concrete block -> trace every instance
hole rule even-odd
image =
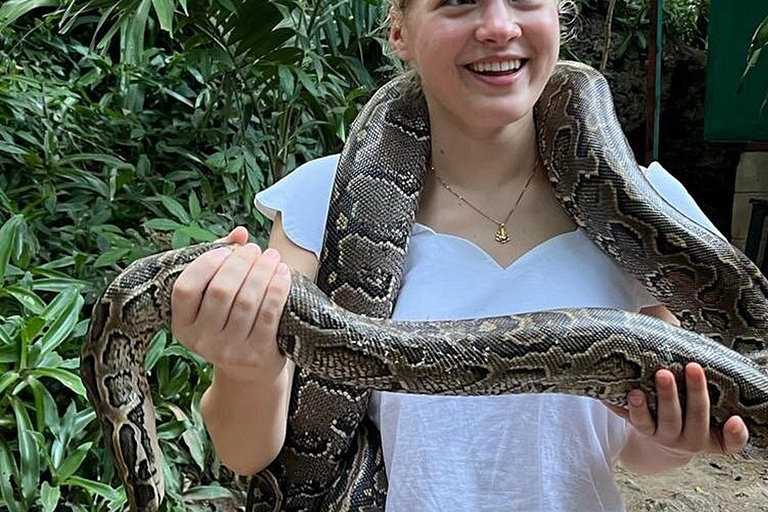
[[[735,192],[768,193],[768,152],[745,152],[741,154],[739,163],[736,171]]]

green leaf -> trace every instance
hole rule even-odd
[[[77,290],[69,289],[58,294],[46,307],[40,315],[44,319],[49,322],[54,320],[71,308],[75,301],[78,294]]]
[[[188,236],[192,239],[198,242],[211,242],[216,240],[220,238],[220,237],[213,233],[209,231],[194,225],[187,226],[182,226],[179,230]]]
[[[19,359],[18,348],[14,345],[9,344],[4,346],[0,347],[0,364],[13,364],[17,363]]]
[[[60,166],[64,166],[79,162],[100,162],[110,167],[113,167],[119,170],[122,169],[128,169],[133,170],[134,166],[110,154],[90,153],[80,153],[82,154],[73,155],[62,158],[58,162]]]
[[[1,324],[0,327],[0,345],[12,345],[13,343],[11,339],[7,333],[6,333],[5,329]],[[1,360],[0,360],[0,362],[6,362]]]
[[[38,315],[44,310],[46,305],[44,301],[33,292],[25,288],[14,285],[0,289],[0,296],[6,295],[12,297],[18,301],[32,313]]]
[[[77,476],[71,476],[62,483],[64,483],[82,488],[90,492],[98,495],[110,501],[115,501],[121,498],[120,492],[106,484]]]
[[[19,380],[20,374],[12,371],[8,371],[0,375],[0,396],[2,396],[3,391],[10,386],[14,384]]]
[[[50,394],[34,376],[30,375],[26,380],[33,392],[36,417],[36,430],[43,433],[48,423],[50,414],[57,415],[55,404],[51,407],[53,400]]]
[[[33,339],[37,336],[40,331],[46,324],[45,320],[40,316],[33,316],[28,319],[23,329],[23,335],[28,339]]]
[[[42,7],[55,7],[60,5],[59,0],[6,0],[0,8],[0,33],[13,23],[33,10]]]
[[[93,445],[93,442],[86,442],[76,449],[68,456],[62,462],[56,469],[56,476],[60,481],[64,481],[71,477],[76,472],[91,449]]]
[[[170,219],[160,218],[150,219],[143,224],[149,229],[153,229],[163,231],[171,231],[179,229],[185,226],[177,222]]]
[[[11,483],[11,477],[17,474],[15,463],[12,452],[0,435],[0,494],[3,502],[10,512],[25,512],[27,509],[15,499],[15,495],[13,487]]]
[[[14,240],[17,234],[19,226],[24,218],[20,215],[14,215],[4,223],[2,227],[0,227],[0,286],[5,281],[7,269],[9,262]]]
[[[173,0],[152,0],[154,9],[160,23],[161,28],[169,33],[173,37],[173,22],[174,4]]]
[[[189,428],[182,434],[182,438],[187,446],[193,459],[201,471],[205,471],[205,455],[204,442],[199,432],[193,428]]]
[[[69,290],[73,290],[79,292],[81,292],[90,285],[89,284],[78,279],[63,277],[65,278],[45,278],[35,279],[32,284],[33,291],[41,291],[57,293]]]
[[[294,91],[294,82],[293,75],[288,67],[283,65],[279,65],[278,70],[280,85],[280,89],[284,92],[284,96],[287,98],[293,97]]]
[[[165,398],[170,399],[179,393],[181,389],[189,384],[190,370],[189,363],[180,360],[174,365],[170,379],[161,388],[161,392]]]
[[[167,334],[165,330],[162,330],[155,334],[149,345],[149,349],[147,351],[145,361],[145,367],[146,371],[151,371],[157,362],[163,355],[166,346],[167,338]]]
[[[40,347],[40,353],[42,357],[57,348],[70,335],[77,323],[81,309],[84,303],[84,298],[74,290],[62,292],[59,296],[65,296],[62,300],[63,304],[63,308],[55,319],[53,323],[48,326],[48,330],[36,344]]]
[[[229,490],[223,487],[217,486],[212,486],[199,486],[192,488],[184,493],[183,496],[185,501],[191,501],[208,500],[232,498],[234,497],[233,493]]]
[[[182,223],[187,225],[190,221],[189,216],[184,208],[177,200],[172,197],[164,195],[160,195],[159,198],[167,210],[178,219]]]
[[[4,152],[9,154],[22,155],[26,155],[30,153],[23,148],[15,144],[7,142],[0,141],[0,152]]]
[[[190,236],[182,230],[178,230],[173,233],[172,239],[172,247],[175,249],[188,246],[191,243]]]
[[[115,248],[107,251],[98,256],[97,260],[93,264],[95,268],[99,268],[112,265],[124,259],[131,251],[131,249],[125,248]]]
[[[188,200],[189,211],[193,219],[199,219],[202,213],[201,205],[196,193],[192,190],[189,195]]]
[[[20,460],[20,469],[21,491],[23,499],[27,503],[31,502],[38,490],[40,474],[40,453],[33,432],[33,428],[23,402],[18,397],[11,397],[12,405],[16,421]]]
[[[43,482],[41,489],[41,503],[43,507],[43,512],[54,512],[58,504],[61,494],[60,487],[53,487],[47,482]]]
[[[55,379],[72,391],[81,396],[86,397],[86,391],[79,376],[72,373],[66,370],[58,368],[36,368],[31,370],[31,374],[40,377],[49,377]]]
[[[161,424],[157,425],[157,438],[163,440],[176,440],[186,431],[186,426],[184,421],[174,420],[176,421],[167,421]]]

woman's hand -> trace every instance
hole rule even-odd
[[[285,366],[286,359],[280,352],[276,343],[277,327],[290,289],[290,272],[275,249],[263,251],[256,245],[247,243],[248,235],[246,228],[238,227],[230,233],[226,241],[239,245],[233,249],[223,248],[205,253],[187,266],[175,283],[172,294],[172,331],[182,344],[212,363],[230,379],[252,382],[273,382]]]
[[[655,376],[657,399],[657,413],[655,419],[648,406],[647,398],[641,390],[633,390],[628,395],[628,409],[610,407],[617,413],[626,418],[634,428],[630,433],[628,441],[620,456],[621,463],[627,468],[640,473],[653,473],[684,465],[697,453],[735,453],[745,448],[748,438],[747,427],[739,416],[730,417],[721,429],[710,428],[710,405],[705,373],[698,363],[689,363],[685,369],[686,400],[684,411],[678,397],[677,386],[674,376],[669,370],[659,370]]]

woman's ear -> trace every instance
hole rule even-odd
[[[389,14],[390,22],[389,43],[394,53],[402,60],[406,62],[410,61],[411,57],[406,40],[407,36],[407,30],[404,24],[404,18],[402,10],[391,9]]]

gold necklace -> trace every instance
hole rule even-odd
[[[436,172],[434,166],[431,166],[431,170],[435,176],[444,188],[462,202],[471,208],[483,217],[497,225],[497,229],[494,238],[500,244],[507,244],[510,240],[508,233],[506,229],[506,225],[519,204],[522,198],[533,178],[538,164],[538,154],[531,172],[523,188],[519,194],[514,204],[503,222],[498,221],[487,214],[471,203],[460,194],[453,190],[450,185],[443,180]]]

